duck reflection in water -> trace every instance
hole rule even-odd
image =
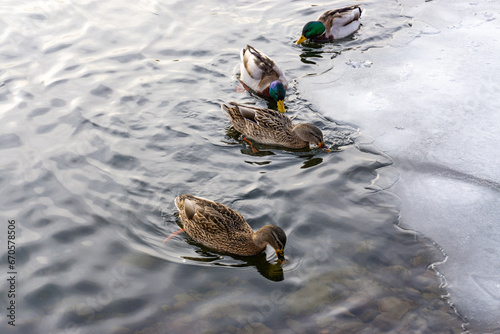
[[[195,252],[201,255],[199,257],[189,256],[182,256],[182,258],[190,261],[210,263],[215,266],[240,268],[249,267],[255,267],[260,274],[267,279],[278,282],[284,280],[284,272],[281,264],[273,261],[272,262],[268,261],[265,252],[252,256],[240,256],[229,254],[226,255],[239,262],[235,263],[228,263],[231,261],[225,261],[224,256],[218,254],[214,254],[213,251],[196,242],[187,235],[187,241],[190,245],[200,248]]]

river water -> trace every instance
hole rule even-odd
[[[327,45],[294,46],[303,24],[333,6],[330,2],[266,1],[253,2],[209,1],[197,5],[187,1],[137,1],[133,3],[106,1],[27,1],[1,7],[0,80],[1,119],[0,138],[0,204],[5,224],[0,240],[6,245],[8,220],[16,221],[16,296],[8,297],[9,283],[2,279],[0,299],[3,311],[2,333],[182,333],[218,332],[237,333],[460,333],[466,321],[449,305],[443,278],[431,268],[445,257],[433,243],[416,233],[399,228],[400,202],[390,189],[400,175],[391,158],[361,139],[357,125],[341,123],[317,111],[314,101],[305,100],[298,88],[302,78],[314,78],[335,70],[332,60],[341,53],[384,48],[394,35],[410,26],[398,1],[361,1],[370,18],[354,36]],[[322,129],[332,154],[316,148],[298,151],[260,146],[256,154],[239,137],[220,110],[220,102],[236,101],[266,107],[268,102],[236,89],[240,49],[248,43],[275,59],[291,81],[285,104],[294,122],[311,122]],[[270,223],[281,226],[287,232],[286,265],[279,266],[272,251],[248,258],[217,254],[181,234],[162,245],[165,236],[179,229],[173,198],[185,192],[225,203],[240,212],[254,229]],[[16,304],[15,327],[9,325],[6,308],[13,299]],[[2,273],[10,272],[6,248],[2,245]],[[337,7],[352,4],[346,1],[333,4]],[[366,66],[370,63],[352,63],[353,67]]]

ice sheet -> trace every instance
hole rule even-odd
[[[436,267],[446,278],[451,301],[470,322],[471,333],[500,333],[500,102],[500,44],[499,40],[500,26],[497,18],[500,8],[499,1],[457,1],[453,0],[427,1],[402,0],[402,14],[411,17],[409,26],[396,33],[387,47],[365,51],[355,50],[344,52],[334,60],[334,70],[319,76],[301,78],[298,85],[302,95],[314,104],[317,109],[337,121],[359,127],[361,134],[394,159],[395,165],[401,169],[401,180],[393,189],[402,199],[401,226],[418,231],[438,244],[448,256],[447,262]],[[363,20],[376,20],[377,13],[367,12]]]

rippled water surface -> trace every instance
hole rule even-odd
[[[408,23],[397,1],[360,1],[366,10],[361,29],[355,35],[332,44],[296,46],[292,42],[298,38],[303,24],[328,9],[353,3],[345,2],[266,1],[250,2],[214,1],[141,1],[130,2],[106,1],[31,1],[0,7],[0,100],[2,104],[0,132],[0,204],[4,219],[17,220],[17,315],[15,328],[1,320],[2,332],[43,333],[196,333],[211,329],[215,332],[302,333],[440,333],[461,332],[462,321],[448,304],[439,278],[428,266],[444,257],[433,246],[417,235],[398,228],[399,206],[389,187],[399,178],[397,168],[351,125],[339,124],[315,111],[314,101],[305,101],[295,86],[302,78],[335,70],[331,60],[341,52],[359,52],[382,47]],[[331,154],[315,148],[297,151],[261,146],[256,154],[241,140],[220,110],[220,102],[237,101],[265,107],[268,101],[236,91],[239,50],[248,43],[275,59],[291,81],[285,105],[294,122],[312,122],[323,130]],[[270,223],[281,226],[288,235],[285,266],[278,265],[273,251],[246,258],[218,254],[197,244],[184,233],[160,245],[165,236],[177,230],[179,223],[173,199],[184,192],[225,203],[240,212],[254,229]],[[2,310],[8,304],[6,281],[1,286]],[[332,108],[335,109],[335,86],[341,82],[332,83]],[[0,267],[7,273],[7,261],[2,260]]]

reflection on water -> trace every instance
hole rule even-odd
[[[331,50],[326,53],[324,49],[326,44],[332,47],[333,42],[324,43],[320,43],[312,41],[305,41],[301,47],[300,59],[303,63],[308,64],[315,65],[323,59],[329,56],[331,60],[332,59],[339,55],[343,51],[348,51],[348,49],[344,49],[342,45],[335,41],[335,47],[338,51]]]
[[[367,10],[362,28],[353,38],[323,45],[299,47],[293,44],[304,23],[330,7],[330,2],[311,7],[307,3],[285,1],[222,3],[216,0],[194,6],[186,1],[120,3],[110,0],[84,3],[34,1],[0,9],[3,32],[0,50],[4,61],[0,64],[2,113],[0,176],[1,209],[5,216],[18,222],[17,269],[22,280],[15,299],[20,309],[15,329],[1,323],[2,332],[37,333],[148,333],[175,332],[198,333],[209,329],[218,332],[322,332],[326,333],[461,332],[461,321],[441,296],[446,294],[429,265],[443,256],[419,236],[396,228],[399,216],[398,201],[387,189],[399,178],[391,160],[363,142],[355,128],[337,123],[314,111],[314,101],[304,101],[295,85],[302,77],[334,70],[332,56],[339,52],[361,52],[384,45],[405,24],[397,1],[363,1]],[[238,93],[234,72],[239,63],[239,50],[248,43],[272,57],[292,80],[285,103],[294,122],[309,122],[321,128],[332,154],[316,148],[294,150],[258,145],[256,154],[234,132],[220,110],[220,102],[233,101],[267,107],[267,102],[246,92]],[[184,193],[215,199],[240,212],[255,230],[269,223],[281,226],[288,235],[285,266],[277,265],[272,250],[249,259],[216,253],[180,235],[161,246],[164,237],[178,229],[173,199]],[[5,261],[0,263],[3,272],[8,272]],[[6,281],[0,287],[5,292]]]
[[[316,166],[323,162],[323,159],[319,157],[309,156],[307,157],[303,157],[307,159],[300,168],[308,168]]]
[[[232,255],[227,255],[230,257],[240,263],[223,263],[221,256],[213,254],[207,248],[205,251],[197,250],[200,256],[198,257],[191,257],[187,256],[182,258],[192,261],[209,262],[213,265],[217,266],[238,268],[245,267],[254,267],[261,275],[267,279],[278,282],[284,279],[283,269],[282,266],[274,261],[275,263],[268,261],[265,254],[261,253],[261,254],[249,257],[244,257]],[[194,246],[200,246],[193,242],[188,243]]]

